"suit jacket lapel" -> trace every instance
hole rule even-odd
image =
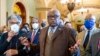
[[[83,37],[84,35],[83,40],[83,44],[81,45],[83,45],[87,34],[86,35],[86,31],[83,31]],[[88,43],[86,47],[86,51],[87,50],[89,42]],[[89,39],[89,41],[90,41],[90,40]],[[83,47],[83,48],[84,48],[85,47]]]
[[[83,31],[83,36],[82,44],[83,46],[84,42],[86,35],[86,31]]]
[[[52,38],[53,41],[61,32],[61,27],[58,27],[51,38]]]
[[[46,27],[44,31],[43,29],[43,40],[45,41],[48,34],[48,29],[50,27],[47,27],[47,29]],[[44,43],[45,43],[45,42],[44,41]]]
[[[33,43],[36,39],[36,41],[37,43],[40,32],[40,28],[36,33],[34,37]]]
[[[42,48],[44,49],[42,49],[44,53],[46,41],[46,39],[48,32],[48,28],[50,27],[45,27],[47,28],[43,29],[41,33],[42,33],[41,42],[42,40]]]

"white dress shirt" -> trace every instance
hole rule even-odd
[[[95,27],[91,30],[90,31],[89,41],[91,38],[91,37],[96,29],[96,27]],[[84,42],[89,30],[87,29],[85,29],[85,34],[83,42],[84,44]]]

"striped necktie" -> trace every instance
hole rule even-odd
[[[51,28],[50,29],[49,36],[51,40],[51,36],[52,37],[54,32],[52,31],[55,29]]]
[[[31,39],[31,43],[33,43],[35,35],[35,31],[33,31],[32,34]]]

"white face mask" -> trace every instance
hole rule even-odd
[[[14,31],[15,33],[19,32],[19,28],[20,30],[19,25],[15,24],[14,24],[12,25],[11,26],[11,31]]]
[[[39,24],[37,23],[33,23],[32,26],[34,30],[39,28]]]

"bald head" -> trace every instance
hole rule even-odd
[[[85,24],[85,26],[88,30],[92,30],[95,26],[95,22],[96,20],[95,16],[91,15],[93,14],[88,14],[85,19],[84,26]]]
[[[87,14],[85,20],[93,20],[95,22],[96,21],[96,17],[95,16],[91,14]]]
[[[51,16],[56,16],[60,17],[60,13],[59,10],[55,9],[53,9],[47,12],[49,13],[46,15]]]

